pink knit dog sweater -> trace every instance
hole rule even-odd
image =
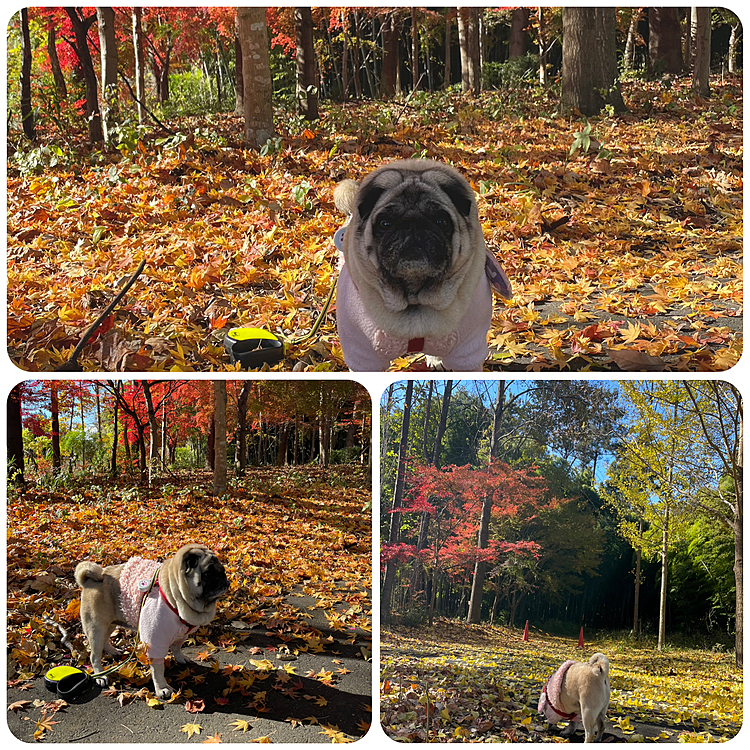
[[[560,707],[560,695],[562,683],[566,673],[570,666],[575,663],[573,660],[568,660],[551,676],[543,689],[538,706],[538,712],[545,715],[548,721],[553,724],[565,719],[575,722],[580,722],[582,718],[580,714],[568,714],[563,712]]]
[[[181,643],[187,634],[198,628],[185,623],[169,603],[156,582],[141,607],[141,602],[154,573],[159,566],[157,562],[137,557],[133,557],[125,563],[120,576],[120,605],[126,621],[138,631],[140,641],[146,644],[147,655],[152,663],[163,662],[172,644]]]
[[[344,263],[339,276],[337,291],[337,321],[339,334],[347,366],[354,371],[385,371],[393,359],[411,352],[420,352],[441,358],[445,367],[450,370],[481,370],[488,353],[487,335],[492,319],[492,295],[490,281],[485,275],[480,280],[471,305],[455,331],[441,337],[410,339],[394,335],[380,329],[365,310],[359,293]]]

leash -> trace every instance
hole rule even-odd
[[[224,338],[224,346],[232,363],[239,362],[244,369],[260,367],[265,363],[273,364],[282,360],[288,353],[290,348],[310,339],[317,334],[332,303],[336,290],[337,273],[333,279],[328,296],[310,331],[298,337],[288,338],[281,334],[275,334],[257,327],[242,327],[230,329]],[[346,225],[337,230],[334,235],[334,244],[341,254]]]
[[[146,581],[139,582],[138,587],[143,593],[140,605],[139,621],[134,638],[134,643],[131,653],[125,660],[99,672],[90,673],[76,667],[66,666],[53,667],[45,675],[45,685],[49,691],[55,692],[64,699],[75,698],[87,689],[90,681],[107,675],[118,670],[135,659],[140,638],[140,616],[146,600],[153,589],[154,585],[158,585],[159,565],[154,572],[147,586],[141,589],[141,584]]]

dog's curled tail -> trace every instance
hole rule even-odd
[[[609,663],[608,659],[604,654],[597,652],[589,658],[589,663],[596,674],[606,677],[608,676],[609,668]]]
[[[355,180],[347,179],[339,183],[334,189],[334,202],[338,210],[342,213],[348,216],[352,215],[355,205],[355,198],[359,185]]]
[[[75,573],[75,579],[79,586],[84,587],[87,581],[101,582],[103,579],[103,569],[101,565],[90,561],[83,561],[76,566]]]

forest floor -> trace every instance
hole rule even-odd
[[[371,520],[369,474],[360,467],[338,466],[326,470],[316,467],[250,469],[245,480],[232,480],[228,494],[218,499],[204,491],[211,479],[205,471],[182,476],[151,490],[127,481],[89,480],[56,488],[30,487],[24,492],[8,491],[8,726],[23,741],[71,742],[252,742],[338,742],[355,740],[366,733],[372,717]],[[179,693],[169,703],[154,700],[148,667],[121,670],[106,690],[96,687],[67,703],[44,689],[43,674],[58,663],[86,667],[89,656],[78,618],[79,591],[72,577],[76,563],[85,558],[112,565],[136,555],[162,560],[190,540],[204,542],[220,555],[230,581],[230,591],[219,603],[216,619],[190,639],[185,651],[197,664],[185,671],[171,663],[166,676]],[[132,633],[122,630],[112,639],[128,654],[132,646]],[[72,638],[72,650],[63,646],[60,627]]]
[[[345,370],[333,313],[315,337],[304,339],[335,281],[338,261],[332,238],[344,220],[333,206],[332,189],[344,177],[359,179],[386,160],[421,156],[453,164],[467,176],[476,190],[486,243],[509,273],[514,299],[495,303],[488,370],[628,370],[723,371],[741,356],[743,198],[742,79],[715,77],[710,100],[695,99],[688,79],[626,82],[623,94],[631,112],[617,117],[604,113],[589,120],[558,114],[559,95],[552,89],[518,87],[472,99],[453,92],[415,94],[408,102],[324,104],[321,120],[311,125],[286,112],[275,113],[279,138],[264,155],[242,148],[242,119],[221,113],[169,122],[175,133],[124,131],[116,151],[92,153],[75,129],[42,131],[36,148],[10,136],[8,179],[8,354],[23,370],[48,371],[64,363],[83,334],[144,257],[147,267],[78,361],[86,371],[224,371],[232,369],[222,344],[228,328],[257,325],[294,341],[275,370]],[[392,369],[425,369],[420,358],[396,360]]]
[[[548,678],[567,659],[584,660],[599,650],[610,659],[611,696],[604,742],[711,742],[734,738],[742,724],[743,687],[741,671],[735,667],[733,654],[671,647],[659,653],[653,648],[601,638],[586,642],[583,651],[577,650],[577,640],[562,638],[531,629],[529,641],[524,643],[521,629],[481,626],[438,620],[433,628],[381,628],[381,726],[391,738],[407,742],[437,741],[442,742],[563,742],[561,735],[565,722],[548,731],[546,720],[536,712],[540,694]],[[582,729],[570,741],[583,741]]]

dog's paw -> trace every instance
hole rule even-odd
[[[107,687],[108,685],[108,678],[105,676],[101,677],[99,677],[95,679],[96,684],[101,687]]]
[[[170,698],[175,692],[171,686],[167,685],[166,687],[159,689],[155,690],[156,697],[161,700],[165,700]]]
[[[195,662],[183,653],[179,653],[177,654],[173,654],[175,661],[178,665],[185,666],[195,666]]]

